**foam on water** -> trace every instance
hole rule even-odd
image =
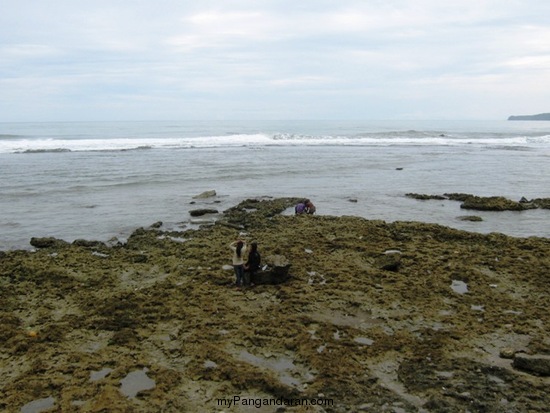
[[[183,149],[239,147],[290,146],[452,146],[457,147],[467,145],[482,148],[487,147],[512,148],[544,148],[550,144],[550,135],[534,136],[509,136],[505,137],[479,136],[419,136],[410,132],[396,132],[392,135],[384,134],[371,134],[367,136],[344,136],[324,135],[314,136],[295,134],[239,134],[224,136],[183,137],[161,138],[152,137],[142,138],[82,139],[46,138],[0,139],[0,153],[51,153],[101,151],[117,151],[159,149]]]

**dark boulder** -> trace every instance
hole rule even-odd
[[[514,357],[513,366],[518,369],[528,372],[535,375],[546,376],[550,376],[550,355],[530,355],[522,353],[516,353]]]
[[[89,248],[98,247],[104,247],[106,246],[103,242],[99,241],[88,240],[82,239],[76,239],[78,240],[74,240],[72,244],[77,246]]]
[[[261,284],[280,284],[287,281],[290,277],[289,271],[291,266],[290,262],[286,258],[285,256],[279,255],[273,255],[265,258],[265,270],[258,271],[251,280],[251,282],[258,285]]]
[[[401,253],[398,251],[388,251],[375,259],[375,266],[380,269],[388,271],[397,272],[401,264]]]
[[[467,216],[461,216],[457,217],[459,220],[464,221],[479,222],[484,220],[481,217],[473,215],[469,215]]]
[[[192,217],[196,217],[205,215],[210,214],[217,214],[219,211],[215,209],[198,209],[194,210],[190,210],[189,212]]]
[[[46,248],[59,247],[69,245],[66,241],[52,237],[32,237],[30,241],[30,245],[36,248]]]
[[[153,229],[158,229],[162,227],[163,223],[162,221],[158,221],[154,223],[149,227]]]
[[[193,199],[204,199],[208,198],[215,197],[217,194],[215,190],[209,190],[195,196],[193,196]]]

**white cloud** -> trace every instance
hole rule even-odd
[[[550,2],[509,0],[415,1],[394,0],[376,1],[258,1],[246,0],[190,2],[163,0],[156,2],[120,0],[116,2],[101,0],[86,4],[67,0],[44,2],[0,0],[0,86],[2,95],[12,100],[1,107],[0,120],[23,120],[42,115],[46,106],[60,108],[56,113],[83,119],[109,116],[141,119],[162,113],[179,114],[172,107],[192,107],[194,116],[223,111],[228,116],[242,116],[248,113],[259,116],[325,118],[362,116],[367,106],[371,117],[395,117],[434,113],[443,118],[471,114],[472,101],[484,101],[486,108],[477,115],[504,117],[517,110],[513,102],[526,101],[529,94],[538,105],[550,96],[540,85],[550,84],[550,31],[545,20],[550,13]],[[446,107],[437,101],[452,99],[453,104]],[[31,90],[41,98],[31,99]],[[378,105],[370,106],[374,97]]]

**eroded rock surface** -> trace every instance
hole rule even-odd
[[[227,211],[219,224],[182,232],[164,232],[161,228],[136,230],[126,243],[108,247],[102,244],[52,242],[35,251],[6,251],[0,258],[0,411],[14,411],[47,400],[53,411],[112,412],[192,411],[275,412],[280,405],[259,409],[241,404],[228,408],[227,401],[236,397],[258,400],[317,399],[327,403],[320,406],[284,406],[288,412],[462,412],[543,412],[550,404],[549,379],[512,366],[523,355],[550,355],[548,286],[550,281],[550,240],[542,238],[513,238],[498,234],[475,234],[432,224],[373,221],[351,217],[280,215],[295,202],[294,198],[247,201]],[[228,243],[238,236],[257,241],[263,257],[283,255],[291,265],[288,282],[235,290]],[[146,371],[149,383],[132,398],[121,392],[121,383],[134,371]],[[379,258],[391,256],[399,266],[385,269]],[[91,381],[91,372],[109,372]],[[467,287],[461,290],[450,288],[458,282]]]

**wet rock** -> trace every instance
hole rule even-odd
[[[475,196],[471,194],[459,193],[445,193],[444,196],[451,200],[463,202],[469,198]]]
[[[550,198],[538,198],[531,201],[539,208],[546,209],[550,209]]]
[[[196,217],[205,215],[210,214],[215,214],[219,213],[219,211],[215,209],[196,209],[194,210],[190,210],[189,212],[192,217]]]
[[[266,225],[266,218],[274,217],[302,200],[302,198],[279,198],[275,199],[248,199],[243,201],[236,206],[224,211],[224,222],[240,228],[257,227],[262,227]]]
[[[72,242],[73,245],[83,247],[89,248],[96,247],[105,247],[106,245],[102,242],[98,241],[81,239],[78,239]]]
[[[157,229],[161,227],[162,227],[163,223],[162,221],[160,221],[153,223],[150,227],[150,228]]]
[[[534,209],[538,207],[535,202],[525,202],[527,201],[524,197],[518,202],[510,200],[504,197],[500,196],[485,197],[472,195],[473,194],[455,193],[446,193],[444,194],[448,199],[462,202],[461,207],[463,209],[467,209],[487,211],[520,211],[530,209]]]
[[[513,201],[500,196],[490,197],[469,196],[464,200],[461,206],[462,209],[469,209],[491,211],[519,211],[532,208],[527,204]],[[536,206],[532,207],[536,209]]]
[[[389,251],[375,259],[375,266],[378,268],[383,270],[397,272],[401,264],[401,253],[398,251]]]
[[[116,237],[113,237],[106,242],[106,246],[111,247],[119,247],[124,245],[124,241],[121,240]]]
[[[514,358],[513,365],[516,368],[530,373],[535,375],[546,376],[550,376],[550,355],[530,355],[522,353],[517,353]]]
[[[203,192],[200,194],[193,196],[193,199],[204,199],[214,197],[217,195],[215,190],[209,190],[204,192]]]
[[[481,217],[472,215],[467,215],[469,216],[461,216],[457,217],[459,220],[464,221],[479,222],[484,220]]]
[[[52,237],[32,237],[30,241],[30,245],[37,248],[46,248],[59,247],[69,245],[66,241]]]
[[[443,200],[448,199],[444,196],[438,195],[416,194],[418,193],[416,193],[406,193],[405,196],[419,200]]]
[[[489,211],[520,211],[539,208],[550,209],[550,198],[540,198],[529,200],[523,197],[517,202],[501,196],[484,197],[463,193],[446,193],[442,195],[432,195],[412,193],[408,193],[404,196],[420,200],[450,200],[462,202],[461,208],[466,209]]]
[[[254,284],[280,284],[286,281],[290,278],[289,272],[291,265],[285,256],[279,255],[271,255],[264,259],[267,269],[258,272],[251,280]]]

